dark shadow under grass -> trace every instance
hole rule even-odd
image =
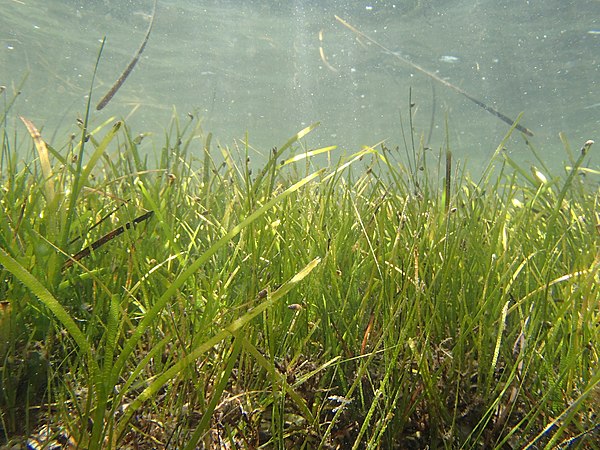
[[[88,134],[84,162],[77,158],[83,143],[73,141],[58,151],[38,139],[33,143],[36,157],[18,159],[28,138],[13,139],[2,129],[0,212],[0,439],[5,445],[61,443],[64,448],[551,448],[597,448],[600,396],[599,347],[599,216],[598,172],[589,168],[591,142],[576,154],[566,145],[569,167],[561,174],[551,174],[542,166],[525,170],[500,149],[477,181],[451,167],[451,159],[416,150],[414,172],[401,163],[399,153],[380,146],[345,155],[335,148],[307,149],[301,142],[311,125],[270,154],[264,167],[253,172],[247,161],[249,149],[241,147],[242,162],[223,147],[215,148],[192,116],[169,127],[157,164],[149,164],[138,149],[140,142],[123,123],[102,125]],[[313,168],[312,157],[327,153],[334,164],[324,169]]]

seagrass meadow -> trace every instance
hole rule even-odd
[[[44,140],[51,130],[40,130],[29,119],[13,123],[7,118],[12,100],[4,95],[0,168],[0,442],[3,448],[207,448],[599,448],[600,422],[599,320],[600,208],[598,158],[592,141],[571,146],[563,135],[565,168],[551,171],[531,143],[528,148],[537,165],[525,168],[511,158],[507,139],[499,144],[487,167],[474,178],[452,161],[450,144],[439,152],[424,149],[413,129],[400,149],[385,142],[351,152],[331,147],[309,148],[303,139],[317,124],[307,127],[265,155],[265,162],[254,168],[250,149],[241,142],[230,148],[213,144],[194,115],[178,117],[152,137],[158,156],[153,161],[138,149],[147,142],[118,120],[91,127],[85,117],[77,133],[52,145]],[[315,157],[329,162],[325,168],[316,168]]]

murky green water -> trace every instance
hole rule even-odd
[[[95,125],[112,116],[127,117],[134,131],[156,133],[155,145],[161,145],[163,130],[176,108],[182,117],[195,110],[218,141],[229,146],[248,135],[251,146],[264,153],[312,122],[321,121],[321,127],[307,139],[310,146],[338,145],[348,152],[384,139],[391,148],[402,143],[400,116],[408,130],[409,89],[412,93],[415,131],[428,139],[433,106],[435,110],[430,146],[437,151],[445,142],[444,122],[448,118],[451,146],[457,158],[469,160],[470,168],[487,160],[509,126],[442,84],[434,82],[394,56],[361,39],[334,19],[336,14],[378,42],[512,118],[524,111],[522,123],[536,134],[532,139],[552,165],[565,159],[557,132],[564,131],[576,149],[588,138],[600,142],[600,0],[444,0],[369,1],[159,0],[155,25],[147,47],[137,67],[106,109],[91,115]],[[94,105],[124,70],[145,35],[153,0],[0,0],[0,82],[10,93],[26,73],[30,75],[10,116],[25,115],[44,130],[44,137],[59,147],[83,114],[93,67],[102,37],[107,36],[94,93]],[[520,136],[510,141],[509,149],[517,158],[530,159]],[[319,55],[321,46],[327,62]],[[150,140],[146,151],[152,151]]]

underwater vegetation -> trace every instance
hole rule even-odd
[[[169,124],[156,162],[139,152],[142,139],[119,120],[90,129],[86,119],[80,122],[80,136],[55,149],[29,119],[14,137],[3,122],[0,167],[0,438],[4,445],[60,445],[66,448],[424,448],[597,448],[599,391],[599,172],[589,167],[594,149],[592,140],[574,152],[563,136],[567,165],[561,173],[551,174],[542,161],[526,170],[511,159],[507,139],[500,143],[487,168],[475,179],[453,165],[450,146],[436,155],[409,136],[404,150],[379,144],[347,154],[334,147],[308,148],[302,139],[318,125],[309,126],[269,153],[260,171],[250,167],[248,146],[214,146],[192,113]],[[315,169],[312,159],[327,154],[330,166]],[[535,159],[539,151],[528,144]]]
[[[231,146],[215,145],[194,113],[179,117],[151,137],[157,149],[155,161],[143,149],[146,134],[136,134],[125,122],[112,119],[93,126],[90,89],[86,113],[71,136],[47,141],[48,133],[27,117],[20,117],[14,133],[10,116],[19,91],[3,89],[0,159],[0,437],[1,448],[172,449],[219,448],[598,448],[600,429],[600,293],[600,172],[593,168],[595,145],[591,139],[574,150],[561,133],[567,163],[561,171],[551,171],[530,139],[531,131],[437,76],[398,56],[400,60],[466,97],[511,126],[484,169],[474,177],[453,161],[450,138],[436,154],[410,123],[402,146],[380,143],[347,152],[333,145],[314,149],[304,140],[319,124],[310,125],[264,155],[264,163],[254,166],[248,141]],[[106,107],[135,66],[149,39],[155,12],[137,54],[95,108]],[[510,136],[519,132],[536,164],[526,168],[511,157]],[[346,27],[387,52],[385,48],[338,17]],[[335,71],[321,45],[318,53],[328,70]]]

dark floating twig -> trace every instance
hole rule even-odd
[[[102,224],[105,220],[109,219],[112,215],[129,202],[129,200],[127,200],[115,208],[110,212],[104,216],[86,231],[86,233],[88,233],[94,229]],[[82,239],[82,236],[77,236],[72,239],[72,240],[68,242],[68,246],[73,244],[79,240]]]
[[[144,214],[136,218],[131,222],[126,223],[126,224],[115,229],[100,238],[84,249],[72,256],[64,264],[62,270],[66,270],[76,262],[90,255],[92,251],[97,249],[123,233],[125,230],[151,218],[154,212],[153,211],[149,211]]]
[[[359,36],[367,40],[384,51],[390,54],[403,63],[408,65],[432,79],[457,92],[488,112],[492,114],[511,126],[515,125],[518,130],[529,136],[533,136],[533,132],[527,128],[519,124],[515,124],[515,121],[481,101],[475,98],[459,87],[450,83],[431,72],[405,58],[396,52],[393,52],[389,49],[365,34],[347,22],[336,15],[335,18],[343,25]]]
[[[96,106],[96,110],[102,110],[110,101],[123,84],[136,65],[147,43],[154,23],[157,1],[158,0],[154,0],[153,8],[150,23],[143,41],[134,57],[118,79]]]

